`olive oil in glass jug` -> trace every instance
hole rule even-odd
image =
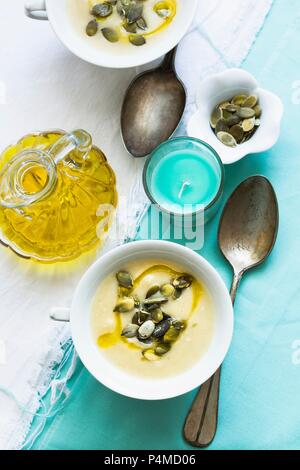
[[[92,144],[91,136],[83,130],[78,130],[68,134],[62,131],[50,131],[26,136],[3,152],[0,159],[0,234],[1,242],[8,246],[19,255],[47,263],[72,260],[101,244],[112,220],[112,215],[117,204],[117,196],[115,175],[102,152]]]

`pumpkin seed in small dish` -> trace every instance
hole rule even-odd
[[[225,145],[233,148],[249,140],[255,133],[260,125],[260,118],[262,114],[262,110],[257,96],[253,95],[240,94],[233,97],[229,100],[218,104],[212,111],[210,119],[210,125],[217,138]]]

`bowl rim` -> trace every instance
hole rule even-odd
[[[120,394],[131,398],[145,400],[160,400],[173,398],[187,393],[201,385],[213,375],[223,362],[231,344],[233,333],[233,307],[227,287],[218,272],[210,263],[197,253],[188,248],[172,242],[158,240],[134,241],[112,250],[101,257],[88,269],[77,286],[73,298],[70,317],[71,332],[75,348],[82,362],[88,371],[101,383],[108,388]],[[172,386],[167,391],[165,387],[156,387],[154,392],[147,390],[147,383],[152,384],[153,380],[145,378],[139,378],[124,372],[112,363],[109,363],[102,355],[102,367],[104,363],[115,372],[119,373],[118,380],[113,379],[113,374],[107,374],[103,367],[99,369],[99,364],[94,364],[91,356],[84,345],[82,330],[82,310],[76,310],[76,306],[80,305],[80,300],[85,287],[97,273],[101,272],[101,268],[110,262],[114,263],[117,257],[120,261],[125,254],[131,253],[131,257],[141,250],[154,251],[153,257],[165,247],[171,252],[177,254],[174,262],[180,264],[180,260],[185,257],[192,259],[204,271],[215,280],[218,290],[218,297],[222,302],[222,313],[226,318],[226,336],[219,350],[214,349],[209,372],[201,376],[194,373],[194,368],[200,365],[203,357],[200,357],[196,365],[184,372],[184,377],[188,376],[188,380],[182,380],[182,374],[171,376],[167,381],[172,381]],[[129,382],[128,378],[133,379],[139,383],[139,387],[135,388]],[[167,379],[155,379],[155,383],[162,384]]]
[[[112,56],[114,55],[102,56],[100,52],[96,59],[92,54],[86,55],[79,48],[74,46],[73,42],[67,38],[58,25],[55,10],[57,2],[62,0],[45,0],[48,19],[57,37],[64,45],[68,49],[75,55],[81,59],[89,63],[106,68],[115,69],[123,69],[142,66],[152,62],[160,58],[174,48],[182,39],[187,32],[194,18],[198,5],[198,0],[189,0],[192,2],[189,11],[190,15],[184,28],[175,32],[173,40],[166,41],[166,45],[163,47],[159,44],[148,49],[148,53],[143,56],[144,58],[139,57],[134,54],[128,56],[126,62],[122,63],[118,62],[120,59],[120,55]]]

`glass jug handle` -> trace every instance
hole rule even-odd
[[[80,162],[84,160],[92,147],[92,139],[89,133],[85,131],[80,129],[81,130],[76,130],[69,134],[66,134],[56,141],[48,151],[48,153],[52,158],[57,165],[61,160],[65,160],[66,164],[73,164],[79,166]],[[69,160],[66,158],[72,151],[72,159],[70,156]]]

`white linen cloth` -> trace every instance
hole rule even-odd
[[[135,74],[135,70],[107,70],[85,63],[66,50],[56,37],[48,23],[35,21],[26,18],[23,12],[23,0],[1,1],[0,26],[0,150],[31,131],[58,128],[70,131],[81,127],[91,133],[95,142],[106,154],[117,175],[119,195],[141,204],[141,210],[145,199],[139,180],[143,162],[132,159],[124,150],[119,131],[119,117],[124,92]],[[75,285],[91,260],[85,259],[74,273],[50,266],[41,271],[30,263],[18,260],[8,249],[0,247],[0,449],[11,449],[20,448],[30,427],[32,416],[25,409],[35,412],[40,409],[40,397],[51,386],[54,395],[59,382],[53,383],[53,369],[61,360],[70,344],[68,327],[51,323],[48,317],[50,308],[54,306],[69,307]],[[178,73],[188,87],[188,103],[186,115],[179,132],[183,132],[186,119],[193,110],[195,90],[200,80],[209,74],[231,66],[239,66],[247,54],[272,4],[272,0],[199,0],[199,8],[193,26],[179,47],[176,61]],[[137,220],[134,213],[128,236],[132,237]],[[23,406],[19,407],[9,394],[8,389]],[[113,245],[108,243],[106,250]]]

